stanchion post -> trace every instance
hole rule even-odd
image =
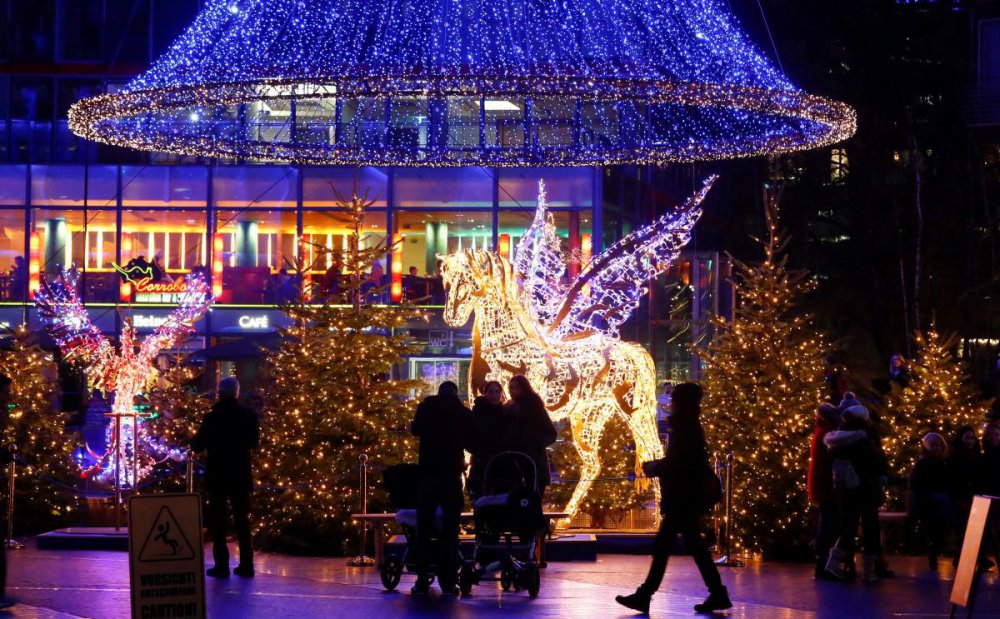
[[[14,511],[16,487],[16,457],[17,449],[15,444],[11,444],[9,448],[11,460],[8,465],[8,483],[7,512],[6,511],[7,522],[5,548],[14,550],[23,549],[24,545],[13,538],[13,531]]]
[[[721,530],[719,516],[720,505],[716,504],[712,510],[712,516],[714,536],[716,550],[723,548],[721,537],[720,538]],[[717,452],[713,452],[713,469],[716,476],[722,479],[722,468],[721,461]]]
[[[186,468],[186,485],[188,494],[194,494],[194,452],[189,450],[187,453]]]
[[[741,559],[734,557],[732,551],[733,529],[734,518],[733,517],[733,503],[734,497],[733,480],[734,456],[733,452],[729,452],[726,457],[725,493],[724,497],[725,507],[725,536],[724,553],[722,557],[716,561],[717,565],[729,567],[742,567],[746,565]]]
[[[361,567],[366,567],[375,565],[375,560],[366,556],[367,530],[367,519],[361,519],[361,534],[359,554],[348,561],[348,566]],[[367,480],[368,462],[368,457],[367,453],[362,453],[359,457],[359,466],[361,509],[362,516],[367,516],[367,494],[368,484]]]

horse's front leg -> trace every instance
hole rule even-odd
[[[576,515],[584,499],[600,472],[602,467],[599,454],[600,440],[603,430],[604,420],[597,416],[588,415],[583,417],[576,417],[571,419],[572,433],[576,450],[581,460],[580,477],[565,511],[572,515]]]

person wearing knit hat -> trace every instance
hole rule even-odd
[[[827,433],[822,442],[829,448],[834,472],[834,485],[839,496],[842,513],[840,537],[830,551],[825,570],[832,576],[839,579],[849,579],[854,558],[858,525],[861,525],[864,556],[864,582],[873,584],[883,577],[879,565],[882,552],[878,509],[883,500],[884,481],[889,471],[885,456],[869,425],[869,411],[859,404],[844,408],[841,430]]]
[[[857,397],[855,393],[851,391],[847,391],[844,395],[838,406],[839,411],[843,411],[850,407],[855,406],[860,406],[861,404]]]
[[[828,402],[823,402],[816,408],[815,425],[810,447],[810,460],[808,476],[808,494],[810,502],[818,507],[818,515],[815,538],[816,563],[814,576],[818,579],[826,579],[830,577],[825,570],[826,561],[830,550],[837,538],[840,527],[840,520],[838,500],[833,484],[832,464],[828,448],[823,441],[826,435],[840,427],[841,415],[837,407]]]

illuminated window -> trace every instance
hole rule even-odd
[[[831,151],[831,165],[830,178],[831,182],[839,182],[844,180],[847,176],[849,172],[849,160],[845,149],[841,148],[833,148]]]

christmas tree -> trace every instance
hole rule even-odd
[[[630,431],[624,420],[617,416],[611,418],[606,424],[602,435],[599,454],[602,464],[601,479],[595,482],[581,504],[580,511],[589,516],[592,528],[615,528],[630,510],[642,507],[647,500],[652,500],[652,490],[639,491],[634,480],[635,471],[634,458],[635,445]],[[547,499],[556,505],[564,505],[573,493],[575,479],[579,479],[581,473],[580,460],[573,444],[570,428],[565,424],[560,433],[560,440],[552,449],[552,465],[559,475],[557,481],[547,493]]]
[[[824,394],[824,358],[829,346],[812,325],[812,316],[797,305],[801,297],[815,288],[805,271],[789,269],[784,251],[788,242],[778,227],[779,210],[776,192],[766,193],[767,240],[757,240],[764,249],[764,261],[753,265],[734,260],[734,291],[738,302],[732,322],[718,315],[712,319],[716,336],[706,348],[694,350],[706,364],[703,385],[705,391],[704,422],[710,448],[735,454],[733,540],[749,551],[781,554],[797,547],[808,547],[810,520],[805,517],[809,440],[815,409]]]
[[[972,385],[961,361],[954,356],[958,346],[957,335],[942,336],[932,327],[928,332],[915,331],[916,358],[907,363],[908,381],[904,387],[895,382],[887,398],[882,421],[885,427],[883,443],[892,471],[899,476],[907,476],[918,455],[922,436],[929,432],[940,432],[948,442],[957,429],[967,425],[975,428],[986,420],[988,403],[981,400],[979,390]]]
[[[33,531],[58,524],[72,511],[73,503],[62,493],[56,492],[44,478],[48,476],[67,483],[73,478],[72,454],[75,444],[65,435],[68,415],[57,410],[60,392],[58,368],[52,356],[38,345],[34,334],[23,324],[7,334],[11,346],[0,350],[0,372],[11,380],[7,422],[3,437],[3,446],[16,445],[19,459],[17,474],[15,516],[17,529],[23,531],[25,527]]]
[[[385,306],[369,302],[382,292],[370,288],[366,275],[394,249],[383,240],[373,240],[364,232],[365,211],[373,202],[355,189],[350,200],[337,196],[348,233],[348,242],[343,250],[314,247],[317,263],[338,265],[334,283],[309,286],[305,275],[313,267],[299,259],[292,267],[302,285],[298,298],[283,308],[294,324],[282,332],[281,346],[265,362],[265,412],[261,421],[262,437],[258,469],[259,482],[269,488],[258,493],[255,537],[264,548],[301,553],[343,553],[358,543],[358,528],[349,515],[359,510],[359,456],[367,454],[371,466],[369,508],[376,511],[385,508],[385,497],[376,489],[379,469],[407,460],[413,461],[415,441],[408,432],[413,413],[409,395],[420,387],[421,382],[392,379],[394,366],[421,349],[398,331],[423,314],[409,305]]]

